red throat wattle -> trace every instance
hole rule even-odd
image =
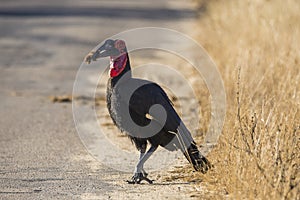
[[[111,57],[111,62],[112,62],[110,66],[110,70],[109,71],[110,77],[115,77],[119,75],[125,68],[127,63],[127,54],[125,53],[121,55],[116,57]]]

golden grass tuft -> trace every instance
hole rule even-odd
[[[210,182],[217,187],[223,187],[229,198],[236,199],[300,199],[300,153],[300,33],[300,3],[296,0],[283,1],[279,0],[269,1],[265,0],[239,1],[234,0],[222,1],[201,1],[198,28],[198,40],[212,57],[219,67],[225,85],[227,96],[227,110],[225,123],[219,143],[209,156],[215,167],[214,171],[207,175],[207,180],[214,180]]]

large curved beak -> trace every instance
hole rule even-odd
[[[120,51],[116,48],[115,49],[114,44],[112,40],[109,40],[109,42],[107,41],[95,51],[91,51],[85,58],[85,62],[89,64],[91,61],[95,61],[99,58],[111,56],[116,56],[120,55]]]
[[[93,54],[92,59],[92,60],[96,61],[95,60],[99,58],[111,56],[115,56],[119,55],[119,50],[115,48],[110,46],[109,48],[105,43],[104,45],[103,45],[97,49],[95,53]]]

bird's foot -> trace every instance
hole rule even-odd
[[[150,184],[154,183],[153,182],[153,180],[151,180],[148,178],[147,177],[148,174],[147,173],[143,173],[139,172],[140,173],[135,173],[132,178],[131,180],[127,180],[127,183],[132,184],[139,184],[142,183],[140,182],[144,180],[146,181]]]

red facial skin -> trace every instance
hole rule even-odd
[[[112,62],[110,68],[110,77],[115,77],[119,75],[125,68],[127,63],[127,54],[125,53],[126,54],[121,54],[123,55],[116,57],[118,58],[112,58],[111,56],[111,60]]]
[[[121,55],[115,56],[111,56],[110,58],[112,63],[111,64],[109,74],[110,72],[110,77],[115,77],[119,75],[125,68],[127,63],[128,57],[127,58],[126,47],[125,42],[122,40],[117,40],[114,45],[115,45],[115,48],[119,50],[120,54]]]

